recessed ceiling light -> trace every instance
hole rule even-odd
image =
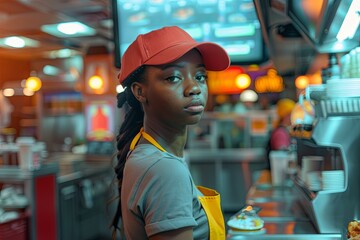
[[[39,42],[35,40],[20,36],[8,36],[10,37],[1,38],[0,41],[0,47],[9,48],[18,48],[33,47],[37,47],[39,46]]]
[[[91,36],[96,34],[96,30],[83,24],[79,22],[68,22],[64,23],[55,24],[47,25],[42,25],[41,30],[49,34],[59,37],[72,37],[87,36]]]
[[[4,44],[10,46],[10,47],[19,48],[23,48],[25,46],[25,42],[22,38],[14,36],[12,37],[8,37],[4,39]]]

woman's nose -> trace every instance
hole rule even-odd
[[[186,82],[187,82],[186,85],[185,94],[188,95],[196,95],[201,93],[201,88],[198,81],[195,80],[197,79],[189,78],[188,78]]]

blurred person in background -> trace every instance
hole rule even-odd
[[[225,240],[225,229],[223,216],[221,211],[219,194],[212,189],[196,186],[184,158],[184,149],[187,137],[187,131],[188,125],[198,124],[204,111],[208,96],[207,77],[207,70],[216,71],[226,70],[230,63],[229,57],[224,49],[216,44],[208,42],[198,43],[182,29],[174,26],[161,28],[145,34],[139,35],[133,43],[127,49],[122,58],[119,82],[125,87],[125,91],[118,95],[118,106],[122,107],[126,103],[129,107],[117,137],[117,163],[115,171],[118,182],[119,198],[119,204],[113,221],[114,233],[113,238],[115,238],[120,218],[126,239],[130,240],[155,239],[159,240],[164,239],[180,240],[195,239]]]
[[[288,98],[282,98],[276,103],[277,123],[273,130],[271,131],[267,147],[267,155],[269,161],[269,156],[270,151],[277,150],[288,150],[291,143],[290,129],[291,125],[291,112],[295,106],[295,102]],[[267,166],[270,170],[270,165],[268,160]]]
[[[295,103],[293,100],[286,98],[279,100],[276,105],[276,110],[278,118],[278,120],[277,124],[271,134],[270,139],[270,146],[271,150],[287,150],[291,143],[291,138],[289,129],[291,125],[291,113],[295,105]]]

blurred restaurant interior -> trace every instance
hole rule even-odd
[[[360,219],[359,163],[360,123],[360,0],[91,0],[0,0],[0,239],[63,240],[80,240],[111,239],[110,223],[116,206],[111,202],[116,194],[113,166],[116,152],[115,137],[125,113],[117,107],[116,94],[123,90],[117,79],[122,54],[137,35],[163,26],[176,25],[183,28],[197,41],[210,41],[218,43],[230,54],[231,66],[223,72],[210,72],[208,81],[209,99],[201,123],[189,127],[185,158],[195,182],[218,190],[222,198],[222,208],[226,224],[249,204],[264,221],[264,227],[250,235],[239,232],[227,225],[227,239],[346,239],[348,222]],[[279,99],[292,99],[296,104],[291,114],[291,146],[285,150],[288,162],[280,186],[274,184],[274,171],[268,169],[268,147],[270,136],[279,121],[276,107]],[[321,160],[320,167],[308,170],[305,163],[309,157],[311,162]]]

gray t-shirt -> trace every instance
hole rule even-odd
[[[173,230],[185,227],[193,227],[193,235],[194,239],[209,239],[209,229],[206,215],[197,197],[202,195],[195,185],[193,181],[187,165],[184,159],[175,156],[169,153],[159,151],[157,148],[150,144],[140,144],[134,149],[129,156],[126,162],[121,192],[123,221],[126,239],[131,240],[137,240],[146,239],[151,236],[166,231]]]

